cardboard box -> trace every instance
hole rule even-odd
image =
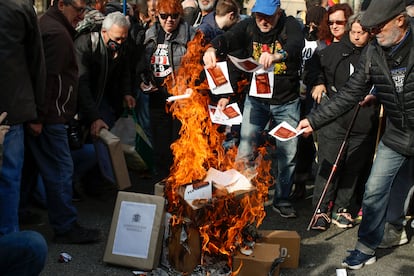
[[[281,264],[281,268],[298,268],[299,263],[300,249],[300,238],[299,234],[295,231],[279,230],[259,230],[259,234],[263,236],[258,242],[275,244],[279,244],[280,246],[281,257],[285,257],[285,261]]]
[[[119,138],[107,130],[107,129],[102,128],[99,134],[99,139],[94,143],[100,170],[104,177],[109,181],[117,185],[120,190],[124,190],[132,186],[131,184],[127,167],[121,143]]]
[[[251,276],[258,275],[256,276],[269,275],[273,263],[280,255],[280,249],[279,245],[275,244],[260,243],[256,243],[253,250],[252,254],[248,256],[244,255],[239,252],[233,257],[233,272],[237,271],[242,264],[240,271],[237,275],[240,276]],[[277,265],[273,272],[272,276],[278,276],[279,274],[280,265]]]
[[[127,192],[118,192],[117,198],[108,239],[103,260],[104,262],[136,268],[143,270],[151,270],[157,268],[159,263],[162,245],[163,233],[164,235],[165,198],[152,195]]]

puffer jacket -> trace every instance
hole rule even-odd
[[[19,124],[36,119],[40,106],[43,106],[46,76],[45,65],[42,43],[37,21],[37,17],[32,5],[32,1],[26,0],[1,0],[0,5],[0,80],[1,85],[0,94],[0,113],[4,111],[8,112],[7,123],[11,125]]]
[[[73,42],[76,32],[70,23],[56,5],[50,7],[44,15],[40,18],[39,23],[42,37],[45,56],[47,73],[46,85],[45,108],[46,111],[39,114],[39,120],[44,123],[66,123],[73,117],[77,109],[78,66],[76,60]]]
[[[391,75],[384,49],[377,44],[375,40],[367,46],[361,57],[355,72],[343,87],[328,104],[320,107],[317,111],[310,114],[307,117],[313,129],[318,129],[344,113],[363,99],[368,88],[375,84],[377,99],[383,104],[387,117],[386,127],[382,138],[382,142],[391,149],[403,155],[414,156],[414,74],[413,70],[414,62],[414,52],[410,51],[407,61],[406,72],[401,93],[402,94],[397,96],[396,87]],[[410,33],[406,40],[407,45],[405,47],[414,48],[414,37],[412,33],[413,23],[410,26]]]

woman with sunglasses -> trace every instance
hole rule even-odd
[[[138,72],[140,86],[142,90],[149,92],[149,101],[151,128],[153,140],[155,172],[157,175],[155,181],[159,181],[169,175],[169,169],[172,164],[173,158],[170,146],[178,136],[180,125],[178,119],[173,119],[171,113],[166,112],[166,100],[170,95],[163,83],[166,78],[171,76],[179,68],[182,56],[187,52],[187,43],[192,40],[195,34],[195,30],[187,23],[183,19],[183,9],[180,0],[172,0],[170,1],[158,1],[156,7],[156,12],[158,19],[147,31],[144,39],[145,51],[145,60],[142,67]]]

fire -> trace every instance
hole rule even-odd
[[[180,131],[180,138],[171,145],[174,156],[174,163],[170,170],[170,175],[167,180],[165,192],[168,202],[168,211],[173,215],[171,225],[183,224],[189,219],[198,229],[202,242],[202,257],[206,254],[226,257],[231,268],[232,256],[238,246],[243,244],[242,230],[248,225],[260,226],[265,216],[263,204],[268,197],[268,187],[274,182],[270,173],[270,162],[262,158],[265,154],[265,148],[259,149],[260,153],[256,161],[256,175],[250,182],[255,185],[256,190],[236,196],[216,189],[213,193],[213,199],[201,209],[195,210],[188,206],[180,194],[180,190],[185,185],[203,180],[209,168],[213,168],[223,171],[234,168],[248,177],[242,164],[235,164],[236,147],[225,152],[222,146],[225,136],[218,131],[218,126],[211,122],[207,108],[209,101],[207,81],[200,82],[200,74],[204,69],[201,61],[207,45],[203,46],[203,37],[201,33],[197,32],[195,39],[189,43],[187,53],[183,58],[181,67],[175,75],[166,81],[170,94],[177,95],[183,94],[189,87],[193,92],[190,98],[174,102],[169,108],[172,113],[182,124]]]

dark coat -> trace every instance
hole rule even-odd
[[[118,57],[114,60],[110,60],[108,50],[99,32],[93,32],[80,35],[75,41],[76,56],[79,68],[79,88],[78,92],[79,100],[79,111],[82,121],[89,124],[98,119],[103,119],[99,111],[99,106],[104,96],[118,116],[122,113],[124,96],[129,95],[134,96],[131,87],[131,72],[126,51],[126,47],[122,47]],[[94,41],[92,44],[92,37]]]
[[[47,73],[45,105],[46,112],[38,114],[40,121],[46,123],[66,123],[76,114],[77,106],[78,67],[76,61],[73,40],[76,33],[75,30],[57,6],[52,6],[47,11],[39,20],[39,24],[42,37],[45,56]]]
[[[0,94],[0,112],[8,111],[7,123],[11,125],[17,124],[36,119],[39,107],[43,105],[44,97],[44,91],[46,74],[42,44],[36,16],[31,1],[25,0],[1,0],[0,5],[0,80],[1,85]]]
[[[378,101],[383,104],[387,117],[387,122],[384,133],[382,137],[382,142],[391,149],[401,154],[410,156],[414,156],[414,74],[413,70],[414,62],[414,51],[410,52],[407,60],[406,72],[401,93],[397,93],[395,83],[392,79],[386,56],[388,54],[374,41],[367,46],[361,57],[355,72],[344,86],[328,104],[319,108],[317,112],[313,112],[307,116],[311,125],[314,129],[318,129],[325,124],[331,121],[356,105],[358,101],[362,100],[366,94],[367,89],[375,84]],[[414,45],[414,37],[411,33],[405,41],[407,45],[404,46],[412,49]],[[412,31],[413,25],[410,26]]]
[[[351,66],[355,68],[364,48],[355,47],[350,40],[347,33],[339,42],[333,43],[318,53],[321,65],[322,71],[319,77],[322,83],[324,83],[327,89],[328,98],[334,97],[337,92],[348,80],[351,73]],[[369,107],[360,108],[352,129],[351,135],[355,134],[362,135],[375,136],[377,131],[379,110],[378,105],[372,105]],[[351,122],[354,113],[353,108],[335,120],[335,131],[325,132],[330,138],[343,137]],[[366,92],[367,95],[369,92],[369,88]]]

